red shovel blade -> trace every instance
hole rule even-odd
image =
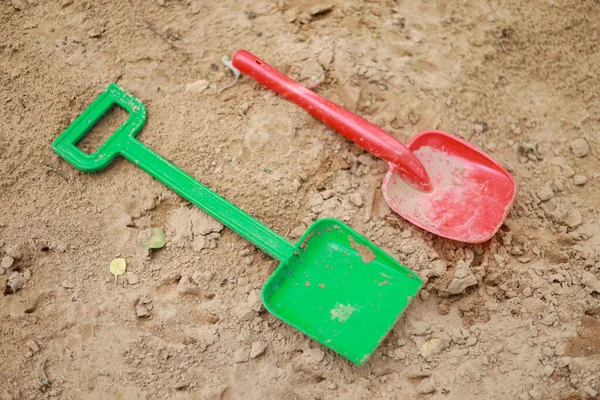
[[[433,191],[427,193],[416,189],[405,182],[391,165],[382,187],[384,197],[391,208],[410,222],[426,230],[447,238],[464,242],[477,243],[487,241],[497,232],[510,210],[515,197],[516,185],[509,173],[499,164],[478,148],[459,138],[441,131],[426,131],[415,136],[407,146],[424,166],[432,182]]]

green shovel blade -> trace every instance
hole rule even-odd
[[[417,293],[423,283],[419,277],[352,229],[335,219],[320,219],[309,228],[298,242],[294,256],[287,262],[283,262],[263,286],[262,297],[267,310],[292,326],[359,365],[363,365],[392,328],[400,315]]]
[[[145,123],[146,111],[142,103],[115,84],[111,84],[52,144],[54,151],[81,171],[94,172],[103,169],[117,156],[124,157],[209,214],[282,263],[264,286],[262,294],[265,307],[274,315],[357,364],[362,365],[391,329],[399,316],[418,291],[422,283],[419,277],[342,222],[332,219],[319,220],[312,225],[295,246],[272,230],[220,196],[135,139]],[[129,112],[129,118],[92,154],[83,153],[76,145],[110,108],[117,105]]]

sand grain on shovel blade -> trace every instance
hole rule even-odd
[[[333,319],[337,319],[341,323],[343,323],[350,318],[350,317],[357,309],[350,304],[346,305],[340,303],[336,303],[336,306],[330,312]]]
[[[354,249],[361,255],[363,262],[368,263],[374,261],[376,257],[373,251],[368,247],[364,245],[355,242],[353,238],[349,236],[348,238],[350,242],[351,247]]]

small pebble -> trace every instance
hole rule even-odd
[[[250,350],[247,346],[243,346],[243,347],[237,349],[234,353],[233,357],[235,362],[238,363],[244,363],[249,361],[250,357]]]
[[[547,201],[553,198],[554,196],[554,192],[552,189],[551,185],[548,183],[536,192],[539,199],[543,202]]]
[[[436,390],[435,389],[430,379],[423,379],[419,384],[417,388],[417,392],[421,394],[427,394],[432,393]]]
[[[22,289],[26,282],[26,280],[21,272],[13,271],[13,272],[9,277],[7,282],[7,286],[11,289],[12,293],[16,293],[18,290]]]
[[[589,152],[589,145],[586,140],[582,138],[578,138],[578,139],[573,140],[570,145],[571,151],[574,155],[581,158],[587,156]]]
[[[0,269],[9,270],[12,266],[14,262],[14,259],[10,256],[7,255],[3,257],[1,262],[0,263]]]
[[[140,302],[135,308],[136,314],[138,318],[147,318],[151,316],[150,310],[147,304],[143,303]]]
[[[409,31],[409,35],[411,39],[412,40],[417,43],[419,43],[423,41],[424,37],[422,33],[414,29],[413,29]]]
[[[21,246],[15,245],[6,249],[5,254],[6,252],[6,255],[11,257],[15,260],[19,260],[21,259],[23,255],[20,247]]]
[[[75,286],[75,282],[68,278],[61,283],[61,285],[66,289],[73,289]]]
[[[29,348],[33,353],[34,354],[38,353],[40,350],[40,348],[38,344],[34,341],[30,339],[30,340],[27,341],[27,345]]]
[[[12,0],[11,3],[12,1],[13,8],[19,11],[24,10],[27,6],[27,2],[26,4],[25,0]]]
[[[261,295],[259,290],[252,290],[247,298],[248,306],[251,310],[258,312],[264,311],[264,307],[262,302]]]
[[[327,387],[330,390],[336,390],[338,385],[333,382],[332,382],[328,384]]]
[[[261,341],[258,341],[253,343],[250,351],[250,358],[255,358],[263,354],[264,354],[265,351],[267,347],[267,344]]]
[[[135,274],[131,272],[127,272],[125,275],[125,278],[128,284],[131,285],[135,285],[139,283],[139,278]]]
[[[576,186],[582,186],[586,184],[588,179],[587,178],[586,176],[582,175],[577,175],[573,176],[573,181]]]
[[[354,205],[358,207],[362,207],[364,204],[364,199],[361,193],[355,193],[351,195],[350,196],[350,200]]]

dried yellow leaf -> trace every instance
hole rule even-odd
[[[125,273],[126,269],[126,260],[123,258],[116,258],[111,261],[110,266],[110,270],[113,275],[117,276],[122,275]]]

